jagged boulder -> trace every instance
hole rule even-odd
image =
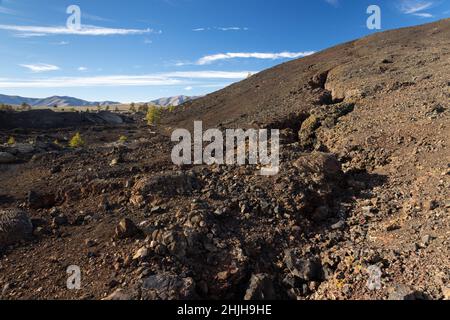
[[[335,156],[332,154],[318,152],[314,152],[309,154],[305,154],[293,162],[293,166],[298,169],[305,173],[312,174],[318,174],[322,175],[327,178],[339,178],[343,174],[341,165]]]
[[[299,133],[299,137],[300,143],[303,148],[310,148],[314,146],[316,137],[315,132],[320,126],[321,124],[320,120],[317,116],[313,115],[304,121],[302,125]]]
[[[123,239],[132,238],[137,235],[140,231],[137,226],[136,226],[132,220],[125,218],[127,219],[122,219],[117,226],[115,230],[115,234],[118,239]]]
[[[142,291],[143,298],[149,300],[190,300],[195,298],[195,284],[193,278],[183,278],[179,276],[166,273],[162,273],[151,276],[143,280]]]
[[[32,190],[32,191],[29,192],[27,197],[27,201],[29,208],[34,209],[47,209],[51,208],[56,204],[56,200],[55,195],[51,194],[42,194]]]
[[[303,257],[301,251],[297,249],[289,249],[285,251],[284,261],[292,276],[296,277],[300,279],[305,282],[314,281],[321,281],[323,278],[323,271],[321,263],[318,259],[314,258],[309,258]]]
[[[273,281],[268,274],[255,274],[251,276],[250,284],[245,295],[244,300],[256,301],[271,300],[276,299],[276,295],[275,290],[273,285]]]
[[[15,163],[17,160],[17,158],[11,154],[7,152],[0,152],[0,164],[8,164]]]
[[[190,172],[162,172],[164,173],[157,174],[147,177],[142,178],[137,181],[132,189],[130,202],[138,206],[144,203],[146,198],[153,195],[164,196],[191,195],[194,190],[198,188],[199,182],[194,173]]]
[[[0,248],[3,248],[21,241],[28,240],[31,238],[33,230],[33,226],[28,214],[24,211],[17,209],[9,209],[5,210],[0,210]]]
[[[312,89],[321,88],[325,88],[325,84],[326,84],[329,72],[328,70],[323,72],[322,72],[315,75],[310,79],[308,83],[309,85]]]
[[[305,149],[310,149],[314,147],[317,141],[317,137],[316,132],[321,128],[330,129],[334,127],[340,118],[354,111],[355,105],[356,104],[352,103],[340,102],[342,103],[337,103],[328,105],[324,105],[312,110],[310,115],[302,124],[300,129],[299,134],[300,145]]]

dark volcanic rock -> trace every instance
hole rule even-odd
[[[0,112],[0,128],[8,129],[21,128],[48,129],[55,128],[78,127],[88,125],[117,125],[125,122],[123,116],[110,112],[90,113],[64,112],[54,112],[50,110],[31,110],[33,111],[19,112]]]
[[[9,209],[5,210],[0,210],[0,248],[19,242],[24,240],[28,240],[32,237],[33,228],[32,224],[28,215],[26,212],[16,209]]]
[[[122,239],[131,238],[137,235],[140,231],[134,223],[134,222],[129,219],[123,219],[123,221],[122,219],[117,227],[116,226],[115,233],[117,238]]]
[[[184,278],[174,275],[164,273],[151,276],[143,280],[143,284],[142,286],[143,292],[142,294],[144,299],[151,300],[190,300],[195,298],[195,284],[193,278]]]
[[[307,282],[310,281],[319,281],[323,279],[323,271],[321,263],[317,259],[313,258],[305,258],[301,257],[300,250],[296,249],[290,249],[285,251],[285,256],[284,260],[286,264],[292,275]]]
[[[313,76],[311,80],[307,83],[309,84],[311,88],[315,89],[320,88],[324,88],[328,77],[329,71],[325,71],[317,74]]]
[[[275,291],[272,280],[269,275],[265,274],[256,274],[251,277],[250,284],[246,292],[244,299],[247,300],[271,300],[276,299]]]
[[[0,152],[0,164],[8,164],[15,163],[17,160],[17,158],[13,155],[7,152]]]
[[[299,169],[303,172],[313,174],[323,174],[327,178],[339,178],[343,174],[342,170],[341,165],[334,155],[330,154],[315,152],[310,154],[306,154],[301,157],[293,163],[293,166]]]
[[[418,300],[420,294],[416,292],[416,291],[409,287],[405,285],[397,285],[393,288],[392,288],[388,298],[388,300],[394,301],[411,300]]]
[[[56,201],[55,196],[50,194],[41,194],[37,192],[33,191],[29,191],[27,199],[28,202],[28,206],[32,209],[42,209],[47,208],[45,209],[51,208],[55,205]]]
[[[132,192],[133,196],[131,202],[138,203],[148,196],[153,195],[171,196],[178,195],[190,195],[198,186],[198,181],[194,173],[188,172],[165,172],[140,179],[134,186]]]

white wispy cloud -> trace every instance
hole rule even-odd
[[[77,70],[83,72],[83,71],[87,71],[89,69],[87,67],[81,66],[80,67],[79,66]]]
[[[222,31],[246,31],[250,29],[247,27],[218,27],[215,29]]]
[[[405,14],[412,15],[423,18],[431,18],[434,16],[430,13],[426,12],[421,12],[428,9],[429,9],[435,5],[436,4],[432,1],[414,0],[401,0],[399,6],[400,11]]]
[[[10,79],[6,78],[0,79],[0,88],[56,88],[79,87],[138,86],[165,86],[182,85],[189,86],[195,80],[204,81],[225,80],[241,80],[246,78],[249,73],[257,73],[254,71],[241,71],[237,72],[219,71],[188,71],[184,72],[178,72],[160,73],[144,75],[120,75],[104,76],[82,77],[58,77],[27,79]]]
[[[18,13],[16,11],[0,5],[0,14],[3,14],[14,15]]]
[[[258,72],[248,71],[231,72],[227,71],[187,71],[185,72],[175,72],[167,73],[163,74],[164,76],[177,78],[206,79],[239,79],[246,78],[249,73],[256,73]]]
[[[269,53],[258,53],[260,52],[248,53],[243,52],[235,53],[221,53],[212,55],[208,55],[201,58],[195,63],[198,65],[205,65],[210,64],[217,61],[241,58],[268,59],[267,60],[287,59],[291,59],[303,57],[316,53],[313,51],[308,51],[306,52],[291,52]]]
[[[339,0],[326,0],[326,2],[334,6],[338,6],[339,4]]]
[[[13,35],[15,36],[13,37],[20,38],[25,38],[40,37],[44,37],[48,35],[41,33],[18,33]]]
[[[49,64],[39,63],[37,64],[20,64],[20,66],[28,69],[32,72],[37,73],[60,70],[61,69],[57,66]]]
[[[31,26],[9,25],[0,24],[0,30],[6,30],[11,31],[18,32],[18,36],[27,37],[37,36],[60,35],[69,35],[92,36],[99,36],[122,35],[136,35],[152,33],[161,33],[161,31],[157,31],[149,28],[147,29],[132,29],[110,28],[101,27],[88,25],[84,25],[78,30],[74,29],[70,29],[64,26],[56,26],[52,27],[40,26]]]
[[[192,31],[197,32],[209,31],[213,30],[222,31],[247,31],[250,29],[247,27],[240,27],[234,26],[230,26],[228,27],[203,27],[192,29]]]
[[[424,18],[430,18],[435,17],[432,14],[428,13],[413,13],[413,15]]]
[[[84,12],[82,12],[82,18],[94,21],[105,22],[112,22],[113,20],[106,18],[91,14]]]

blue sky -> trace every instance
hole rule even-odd
[[[375,32],[366,28],[366,8],[374,3],[382,9],[382,30],[427,23],[450,16],[450,0],[399,0],[395,1],[337,0],[215,0],[69,0],[0,0],[0,94],[45,97],[55,95],[67,95],[89,100],[146,101],[165,96],[180,95],[203,95],[245,78],[250,73],[257,72],[288,60]],[[69,5],[78,5],[81,10],[81,30],[69,30],[65,24],[70,15],[65,12]]]

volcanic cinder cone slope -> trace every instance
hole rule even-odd
[[[23,128],[0,128],[0,251],[0,299],[102,299],[252,299],[449,299],[450,161],[450,91],[450,23],[448,19],[431,24],[376,34],[262,72],[229,87],[161,114],[162,124],[150,129],[143,114],[123,115],[123,123],[84,123],[73,127],[36,126],[35,121],[26,121]],[[175,128],[192,128],[194,120],[203,120],[206,127],[276,128],[281,130],[281,164],[279,174],[273,177],[259,176],[256,166],[175,166],[171,159],[172,143],[167,135]],[[79,266],[82,272],[82,290],[67,290],[67,266]],[[17,114],[0,112],[4,124]],[[70,138],[76,136],[78,143],[69,147]],[[29,118],[37,113],[24,113],[22,117]]]
[[[426,95],[438,99],[447,89],[440,86],[448,80],[449,68],[450,18],[438,22],[420,26],[379,33],[329,49],[307,57],[285,63],[259,73],[250,78],[207,96],[185,104],[187,110],[178,114],[173,122],[181,127],[188,126],[195,120],[203,120],[207,126],[216,126],[220,124],[229,124],[245,126],[254,121],[261,124],[268,124],[286,119],[291,115],[306,112],[317,104],[323,94],[323,89],[331,91],[334,99],[367,100],[380,99],[379,103],[383,104],[382,99],[391,94],[396,84],[414,83],[411,89],[418,92],[427,86]],[[309,83],[312,78],[322,74],[324,77],[311,86]],[[435,97],[432,91],[435,86],[441,87],[441,94]],[[391,109],[387,104],[384,109]],[[405,94],[405,98],[412,98]]]

